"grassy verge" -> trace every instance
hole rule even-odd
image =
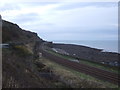
[[[41,58],[43,59],[40,59],[40,62],[44,63],[47,67],[51,68],[52,71],[58,76],[60,77],[58,78],[60,81],[65,83],[69,85],[74,88],[118,88],[118,86],[105,81],[99,80],[91,76],[87,75],[83,73],[78,72],[74,70],[68,68],[60,65],[56,63],[45,58]]]
[[[111,67],[107,67],[103,65],[99,64],[89,61],[80,59],[80,61],[79,59],[80,63],[86,64],[90,66],[102,69],[108,71],[116,73],[119,73],[120,75],[120,72],[117,71],[119,70]],[[68,56],[62,55],[51,50],[47,50],[47,52],[48,52],[55,55],[63,58],[68,60],[72,59],[76,59],[75,58]]]

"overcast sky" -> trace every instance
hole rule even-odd
[[[3,0],[0,4],[0,15],[1,13],[3,19],[16,23],[22,28],[26,30],[29,30],[38,33],[38,34],[42,39],[50,41],[55,40],[117,40],[118,36],[118,2],[77,2],[71,1],[73,2],[58,1],[60,2],[38,2],[34,1],[30,2],[9,2],[5,0]],[[114,1],[116,0],[112,0]]]

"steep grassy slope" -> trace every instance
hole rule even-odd
[[[3,74],[3,88],[19,88],[28,87],[26,88],[33,87],[50,87],[50,85],[45,85],[46,81],[40,77],[39,77],[36,65],[34,63],[37,58],[36,57],[38,53],[39,48],[38,45],[39,45],[44,41],[38,37],[37,34],[32,32],[23,30],[17,25],[7,21],[3,20],[2,21],[2,33],[3,43],[13,43],[13,46],[9,48],[5,49],[3,48],[2,52],[2,56]],[[41,62],[41,68],[43,68],[44,64],[43,66]]]
[[[36,35],[38,34],[33,32],[27,31],[26,31],[22,29],[16,24],[3,20],[2,21],[2,41],[3,43],[12,42],[18,43],[17,42],[21,43],[19,42],[23,43],[38,41],[42,42],[43,40]]]
[[[2,51],[2,70],[3,68],[2,75],[2,87],[5,88],[46,88],[65,87],[63,86],[67,87],[61,82],[58,82],[57,79],[53,79],[57,76],[53,75],[53,74],[49,68],[44,68],[47,66],[41,63],[43,62],[38,62],[39,60],[40,45],[44,42],[42,39],[37,36],[37,34],[32,32],[23,30],[17,25],[7,21],[3,20],[2,27],[2,33],[3,43],[7,43],[10,44],[9,48],[3,48]],[[60,84],[57,84],[58,83]],[[55,85],[56,84],[58,85]]]

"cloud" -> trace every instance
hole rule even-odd
[[[8,3],[4,3],[6,4],[0,4],[0,12],[2,12],[10,10],[20,10],[20,9],[19,5]]]
[[[38,20],[41,20],[40,16],[36,13],[28,13],[26,14],[20,14],[15,17],[14,17],[13,21],[15,22],[19,22],[21,24],[32,23]]]
[[[55,9],[60,10],[69,10],[77,8],[81,8],[90,7],[100,7],[98,8],[103,7],[101,8],[106,7],[117,7],[118,3],[116,2],[73,2],[75,3],[71,2],[69,3],[65,3],[59,7]]]
[[[113,34],[108,34],[104,33],[106,34],[100,33],[69,33],[71,32],[65,33],[44,33],[44,34],[40,32],[37,33],[41,36],[39,37],[42,37],[46,40],[51,40],[49,41],[58,40],[117,40],[118,36]]]
[[[60,2],[46,2],[48,1],[44,2],[36,2],[32,1],[34,2],[24,2],[23,5],[35,7],[38,6],[44,6],[52,4],[58,4]]]
[[[76,2],[78,3],[74,2],[28,2],[16,3],[14,2],[13,6],[16,5],[14,6],[18,5],[19,7],[20,8],[12,9],[12,7],[6,11],[4,6],[2,12],[3,18],[18,24],[21,28],[33,31],[38,33],[38,35],[44,39],[49,40],[54,40],[54,39],[58,40],[62,39],[63,40],[68,39],[66,40],[71,40],[71,39],[75,40],[75,39],[79,40],[79,39],[83,40],[92,39],[90,40],[99,39],[116,39],[117,30],[117,26],[116,26],[118,18],[117,16],[118,14],[117,7],[117,3],[111,2]]]

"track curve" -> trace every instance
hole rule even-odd
[[[42,49],[41,51],[43,56],[44,57],[45,57],[57,63],[70,68],[76,70],[76,71],[84,73],[90,75],[99,79],[101,79],[112,83],[118,85],[120,82],[120,78],[118,77],[119,75],[118,74],[107,71],[93,67],[83,64],[70,61],[66,59],[60,57],[47,52],[48,51],[46,51]]]

